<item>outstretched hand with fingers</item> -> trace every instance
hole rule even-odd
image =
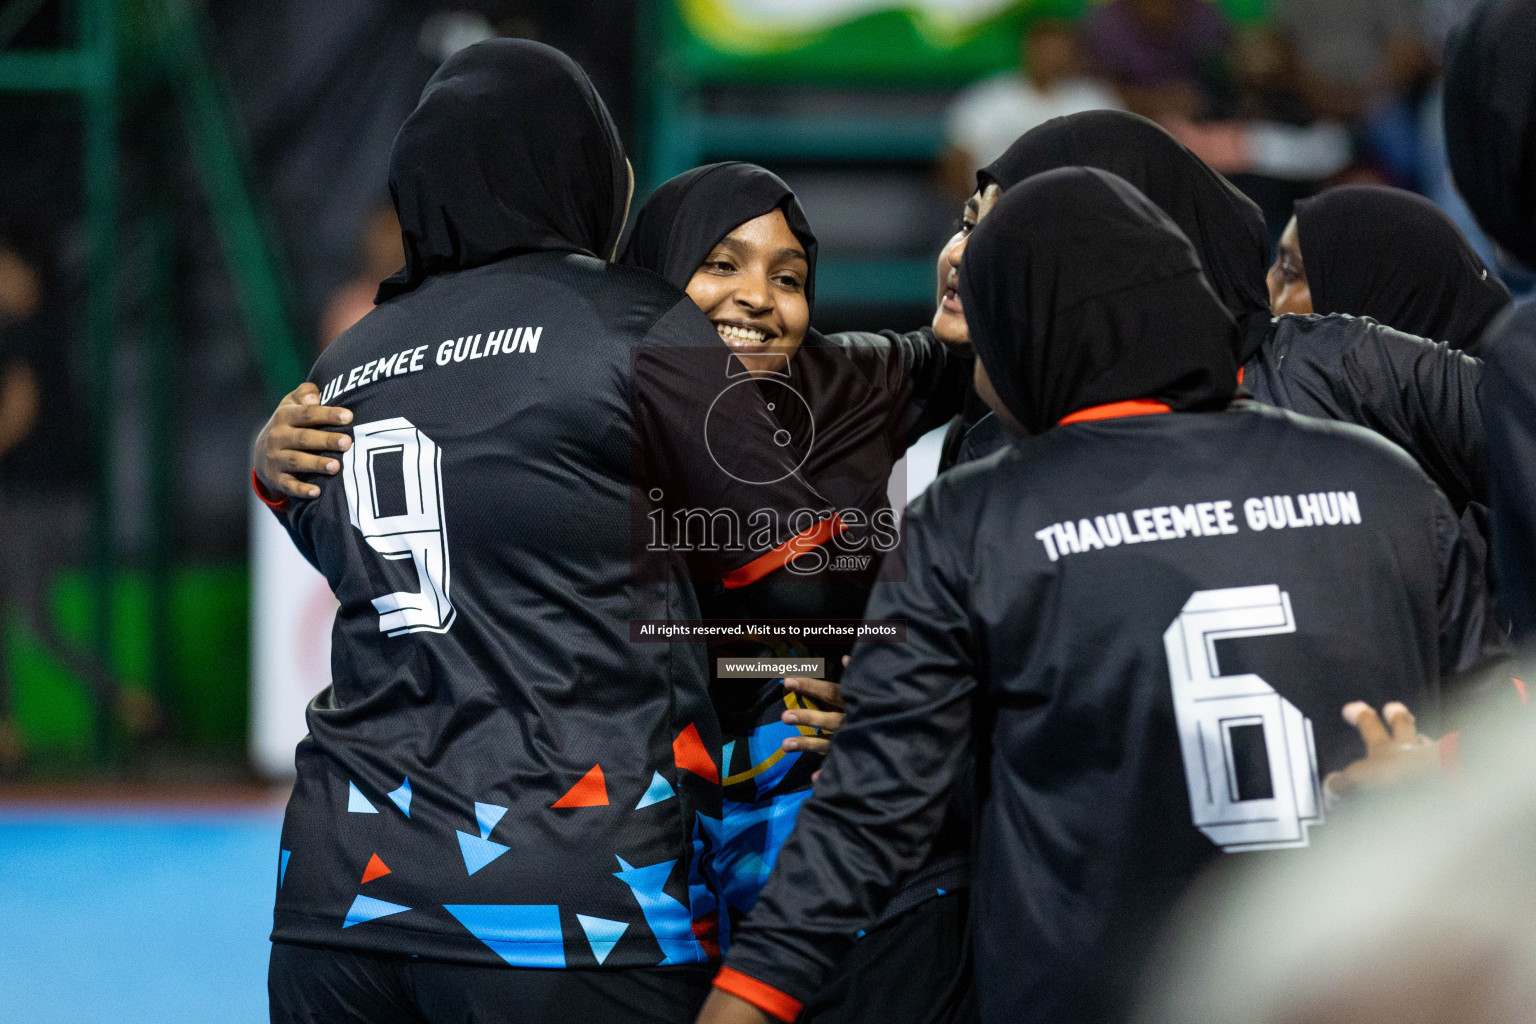
[[[787,710],[780,717],[785,724],[810,727],[819,731],[815,736],[801,735],[788,738],[783,743],[783,749],[792,752],[805,752],[825,755],[830,748],[831,737],[842,725],[845,717],[841,686],[828,680],[803,677],[791,677],[784,680],[785,687],[793,692],[808,698],[816,704],[832,710],[822,710],[809,706]]]
[[[1343,718],[1358,730],[1366,747],[1366,756],[1352,763],[1341,771],[1330,773],[1323,782],[1325,798],[1330,806],[1356,791],[1382,788],[1438,773],[1440,769],[1438,750],[1435,741],[1418,733],[1414,716],[1403,703],[1391,702],[1383,706],[1380,714],[1366,703],[1356,701],[1343,707]]]
[[[841,728],[846,717],[841,685],[828,680],[805,677],[788,677],[783,681],[786,688],[832,710],[821,710],[809,707],[786,710],[780,720],[787,724],[815,728],[819,735],[814,736],[802,735],[787,738],[782,746],[785,751],[826,755],[831,748],[831,736]],[[850,659],[845,655],[841,661],[846,667]],[[812,776],[813,784],[820,774],[819,769]]]
[[[320,405],[320,391],[316,385],[306,382],[284,397],[256,439],[253,455],[253,467],[262,484],[270,490],[294,498],[312,499],[320,495],[319,485],[300,481],[295,474],[335,475],[340,470],[340,461],[322,453],[347,451],[351,444],[351,436],[331,429],[348,426],[353,418],[350,409]]]

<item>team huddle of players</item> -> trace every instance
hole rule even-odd
[[[718,163],[679,176],[651,196],[620,255],[633,178],[604,105],[578,67],[547,46],[499,39],[464,49],[437,72],[397,140],[390,175],[407,257],[370,314],[333,344],[257,439],[256,487],[337,594],[332,685],[313,702],[283,831],[270,983],[273,1021],[1111,1021],[1127,1019],[1158,931],[1199,872],[1222,855],[1302,849],[1328,821],[1325,779],[1359,759],[1361,715],[1437,730],[1468,680],[1510,651],[1509,614],[1494,596],[1485,515],[1502,485],[1478,403],[1484,363],[1462,350],[1520,330],[1501,285],[1454,250],[1424,321],[1381,323],[1347,310],[1271,315],[1261,217],[1252,203],[1154,124],[1123,112],[1071,115],[1028,133],[980,174],[955,236],[941,252],[934,324],[916,331],[820,333],[811,328],[817,240],[792,191],[762,167]],[[635,643],[632,621],[865,619],[906,624],[895,639]],[[884,514],[891,468],[916,438],[948,421],[944,473],[904,514],[900,547],[865,569],[806,556],[831,544],[857,551]],[[680,509],[761,525],[734,545],[646,545],[647,522]],[[822,658],[828,679],[715,677],[715,657]],[[494,323],[526,325],[514,360],[461,357],[454,346]],[[1438,217],[1383,189],[1395,217]],[[1304,222],[1294,264],[1313,260]]]

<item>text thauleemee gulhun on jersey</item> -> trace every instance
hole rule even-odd
[[[1232,501],[1224,500],[1135,509],[1054,523],[1034,533],[1052,563],[1065,555],[1135,544],[1242,533]],[[1329,525],[1358,525],[1362,522],[1357,492],[1334,491],[1249,498],[1242,502],[1242,515],[1250,531],[1306,528]]]

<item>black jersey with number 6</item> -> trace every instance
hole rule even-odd
[[[1479,651],[1481,567],[1470,560],[1449,505],[1405,454],[1364,430],[1249,405],[1223,413],[1142,416],[1062,427],[945,475],[908,512],[909,583],[877,585],[868,615],[908,621],[908,644],[861,645],[843,683],[851,715],[729,965],[803,999],[901,871],[912,867],[970,743],[988,764],[975,870],[976,975],[988,1021],[1112,1021],[1158,919],[1198,869],[1221,854],[1302,847],[1325,822],[1319,780],[1360,756],[1359,740],[1339,713],[1349,700],[1406,702],[1430,731],[1437,728],[1441,673],[1472,665]],[[835,899],[807,883],[832,878]]]
[[[1069,170],[1042,175],[1007,193],[970,241],[960,287],[979,357],[1007,409],[1036,435],[941,477],[910,509],[906,520],[907,582],[877,584],[867,615],[908,621],[907,643],[861,643],[842,682],[850,713],[748,924],[738,936],[718,985],[788,1019],[927,848],[968,752],[977,755],[980,809],[973,879],[976,985],[987,1024],[1083,1024],[1118,1020],[1156,926],[1199,869],[1220,857],[1304,848],[1326,823],[1320,780],[1361,755],[1358,737],[1339,714],[1346,701],[1405,702],[1435,730],[1443,675],[1479,658],[1485,618],[1482,571],[1447,501],[1404,451],[1368,431],[1242,402],[1223,406],[1220,313],[1174,228],[1121,181],[1106,194],[1103,171]],[[1125,254],[1122,262],[1093,258],[1096,240]]]

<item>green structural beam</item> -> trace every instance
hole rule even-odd
[[[110,0],[86,0],[78,6],[82,66],[90,69],[81,82],[84,117],[84,185],[90,246],[86,311],[87,381],[95,478],[92,561],[95,654],[104,662],[113,644],[112,583],[116,557],[115,475],[116,457],[115,404],[119,244],[118,240],[121,103],[118,56],[119,28],[116,5]],[[104,760],[114,755],[114,708],[103,708],[97,718],[97,756]]]
[[[179,98],[180,113],[229,273],[254,347],[257,362],[270,398],[274,401],[304,380],[309,365],[299,355],[301,349],[289,312],[286,287],[277,250],[249,181],[241,142],[222,85],[206,53],[196,14],[187,4],[169,0],[158,23],[160,60]]]
[[[0,50],[0,91],[13,92],[80,92],[99,76],[93,62],[85,59],[84,55],[75,51]]]
[[[848,161],[925,161],[937,159],[943,151],[945,138],[942,117],[921,115],[885,116],[856,120],[845,117],[768,116],[762,117],[685,114],[677,117],[671,128],[686,135],[688,147],[699,154],[766,160]]]
[[[896,304],[928,305],[932,303],[936,290],[935,263],[930,259],[877,259],[861,260],[841,258],[818,260],[816,287],[816,300],[833,305]]]

